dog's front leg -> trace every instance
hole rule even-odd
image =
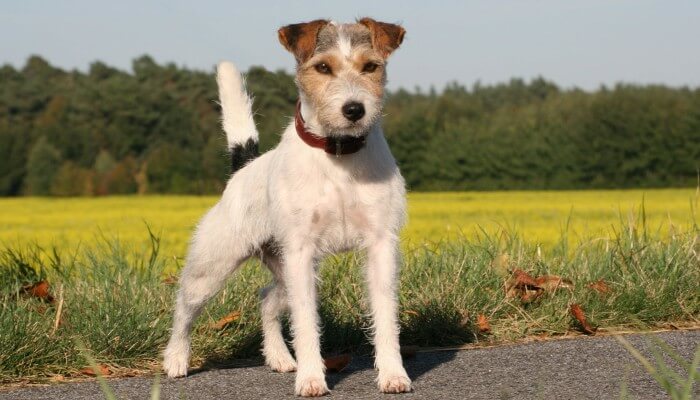
[[[320,341],[316,293],[314,249],[310,246],[291,246],[284,252],[285,258],[285,267],[284,276],[288,294],[294,350],[297,362],[297,370],[295,386],[295,394],[303,396],[323,396],[329,392],[325,381],[323,360],[320,351]]]
[[[378,388],[385,393],[399,393],[411,391],[411,382],[403,366],[400,352],[399,335],[399,327],[397,317],[398,310],[397,289],[397,280],[399,253],[397,240],[388,238],[377,241],[368,248],[368,261],[366,275],[372,313],[375,351],[375,365],[378,370]]]

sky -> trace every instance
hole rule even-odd
[[[269,69],[294,71],[294,60],[278,43],[276,31],[280,26],[320,18],[346,22],[365,16],[388,22],[400,23],[408,30],[403,45],[389,60],[389,88],[441,88],[454,81],[470,86],[479,80],[483,84],[504,82],[514,77],[529,79],[541,76],[565,88],[576,87],[591,90],[618,82],[647,84],[658,83],[673,86],[700,86],[700,1],[594,0],[380,1],[244,1],[173,1],[123,0],[119,1],[83,0],[0,0],[0,63],[21,67],[29,55],[38,54],[60,68],[87,70],[91,62],[98,60],[128,71],[133,58],[149,53],[158,63],[173,62],[179,66],[210,71],[220,60],[231,60],[244,70],[253,65],[261,65]]]

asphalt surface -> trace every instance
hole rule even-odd
[[[343,372],[328,375],[327,379],[331,392],[329,398],[340,399],[595,399],[616,399],[620,397],[622,383],[626,382],[628,392],[634,399],[664,399],[669,398],[659,386],[613,337],[582,337],[570,340],[558,340],[457,351],[449,350],[420,352],[405,362],[408,373],[414,382],[414,392],[401,395],[383,395],[378,392],[374,380],[377,374],[372,368],[372,359],[363,357],[355,358]],[[180,379],[162,379],[161,384],[161,399],[270,399],[293,398],[294,375],[275,373],[263,366],[202,371]],[[96,381],[23,388],[0,391],[0,399],[12,400],[53,399],[104,399]],[[112,379],[108,381],[119,399],[148,399],[153,377],[138,377],[134,378]],[[696,348],[700,343],[700,331],[677,331],[655,334],[678,351],[681,356],[690,361]],[[625,337],[650,358],[648,338],[638,334]],[[694,390],[695,398],[700,398],[700,384],[696,383]],[[678,366],[668,359],[668,366]]]

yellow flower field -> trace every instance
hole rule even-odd
[[[646,213],[646,224],[650,231],[665,234],[671,229],[685,229],[698,220],[693,210],[698,208],[698,196],[696,189],[657,189],[653,190],[485,192],[427,193],[410,193],[409,198],[409,221],[402,238],[412,244],[456,238],[461,232],[470,238],[481,228],[489,232],[503,230],[520,233],[526,240],[543,244],[545,248],[557,242],[569,219],[569,238],[575,242],[579,239],[610,236],[613,224],[619,228],[621,217],[624,223],[636,220],[643,202]],[[55,245],[65,250],[92,243],[101,236],[109,238],[117,237],[123,242],[138,246],[146,246],[148,242],[146,223],[162,238],[162,254],[168,257],[180,257],[184,255],[191,231],[204,211],[216,202],[217,197],[175,196],[81,198],[0,198],[0,242],[5,245],[37,243],[45,247]]]

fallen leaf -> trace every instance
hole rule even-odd
[[[537,288],[536,289],[530,290],[526,289],[522,290],[520,298],[523,303],[530,303],[539,298],[545,292],[543,289]]]
[[[586,320],[584,312],[580,305],[574,303],[570,305],[570,311],[573,316],[582,328],[583,333],[590,335],[595,335],[597,328],[591,327]]]
[[[235,311],[228,314],[216,322],[210,325],[210,329],[211,328],[215,330],[222,330],[229,324],[237,320],[240,316],[241,315],[239,311]]]
[[[111,375],[111,371],[107,365],[103,364],[102,364],[98,366],[99,373],[102,377],[103,376]],[[82,369],[79,372],[85,375],[92,376],[96,376],[95,368],[91,367],[86,367]]]
[[[328,357],[324,359],[324,363],[327,371],[330,372],[336,372],[334,373],[340,372],[345,369],[350,362],[352,358],[350,354],[342,354],[336,356]]]
[[[54,303],[54,297],[50,294],[49,289],[49,284],[44,280],[37,283],[23,287],[22,290],[24,293],[32,297],[36,297],[49,303]]]
[[[161,281],[163,284],[172,285],[176,284],[178,282],[178,278],[175,276],[176,275],[170,274]]]
[[[413,345],[410,345],[406,346],[402,346],[400,349],[401,354],[404,359],[409,359],[415,357],[419,348],[418,346]]]
[[[515,269],[505,284],[506,298],[512,298],[519,297],[524,303],[528,303],[537,299],[546,292],[553,292],[560,288],[573,289],[573,283],[571,280],[554,275],[546,275],[536,278],[519,269]]]
[[[505,283],[506,298],[522,297],[528,289],[532,290],[537,289],[537,281],[525,272],[519,269],[515,269],[511,274],[511,276]]]
[[[491,332],[491,328],[487,318],[484,314],[478,314],[477,319],[477,325],[480,333],[489,333]]]
[[[611,292],[611,288],[610,287],[603,279],[596,281],[588,284],[587,287],[601,294],[607,294]]]
[[[514,286],[537,286],[537,281],[531,276],[525,272],[519,269],[515,269],[512,273],[512,277],[515,278]]]
[[[413,310],[405,310],[404,313],[407,314],[417,316],[419,316],[419,313]]]
[[[571,280],[554,275],[545,275],[535,279],[537,286],[546,291],[554,291],[561,288],[569,289],[573,289],[573,283]]]

